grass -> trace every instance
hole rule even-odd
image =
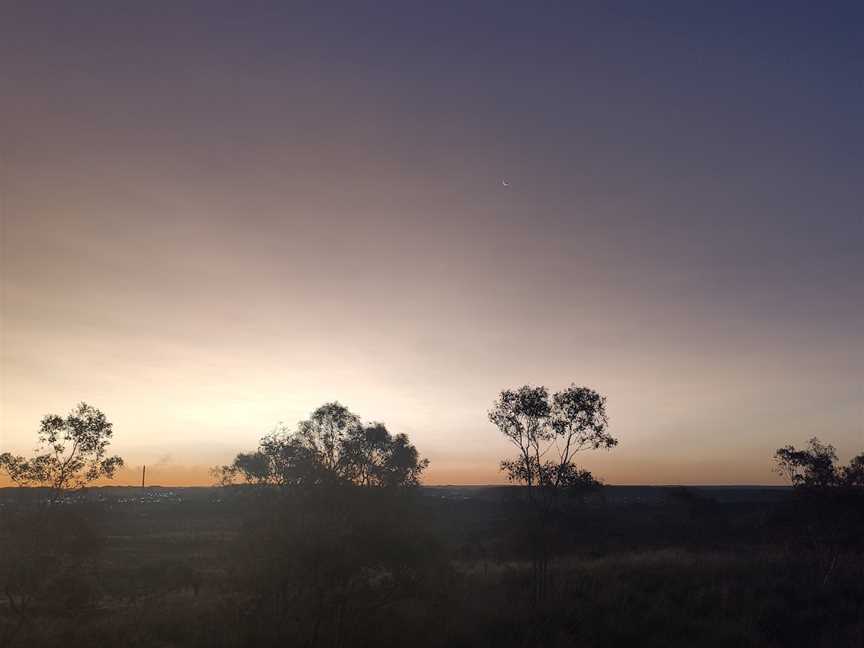
[[[101,552],[60,589],[72,603],[46,596],[35,609],[34,622],[7,645],[76,647],[98,645],[149,646],[393,646],[580,646],[601,648],[700,646],[833,647],[864,646],[864,562],[856,550],[846,552],[835,575],[826,583],[815,556],[786,545],[787,527],[770,528],[774,503],[744,506],[740,503],[707,507],[694,523],[693,510],[672,504],[632,505],[594,509],[561,529],[573,539],[552,561],[547,596],[538,604],[532,597],[532,564],[509,524],[514,511],[495,502],[432,498],[418,502],[394,516],[380,510],[359,514],[362,525],[334,526],[334,519],[316,527],[314,509],[305,511],[303,533],[291,528],[296,513],[201,501],[113,506],[97,518],[104,542]],[[16,620],[8,603],[0,603],[0,631],[8,631]],[[341,540],[307,535],[336,528]],[[746,526],[751,520],[767,520],[768,527],[754,530]]]

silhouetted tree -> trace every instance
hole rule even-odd
[[[344,478],[358,485],[383,487],[412,486],[418,485],[422,472],[428,464],[427,460],[419,458],[416,448],[411,445],[406,434],[391,435],[382,423],[375,423],[368,425],[354,428],[342,443],[340,466]]]
[[[534,600],[538,603],[545,598],[554,537],[555,507],[560,493],[595,489],[600,485],[588,470],[579,468],[573,461],[574,455],[583,450],[615,447],[617,441],[607,432],[608,420],[605,408],[605,398],[592,389],[573,385],[553,395],[551,402],[547,388],[526,385],[517,389],[502,391],[489,412],[489,419],[519,451],[516,459],[502,461],[501,466],[510,481],[524,484],[533,512],[519,524],[529,535],[532,553]]]
[[[818,438],[814,437],[808,441],[808,447],[800,450],[791,445],[784,446],[775,452],[776,471],[788,479],[794,487],[819,490],[834,488],[856,489],[864,487],[864,452],[852,458],[847,466],[839,466],[835,448],[831,445],[822,443]]]
[[[89,604],[94,592],[88,573],[104,543],[86,506],[67,501],[65,506],[56,506],[56,496],[73,489],[81,489],[99,478],[111,478],[123,463],[119,456],[107,456],[107,449],[113,434],[112,426],[102,411],[81,402],[66,418],[51,414],[42,419],[38,434],[40,449],[30,460],[7,453],[0,454],[0,468],[19,486],[42,486],[50,488],[55,498],[22,499],[21,506],[0,509],[0,587],[15,621],[3,637],[8,642],[27,633],[29,637],[38,636],[39,626],[35,613],[50,614],[81,608]]]
[[[293,431],[281,427],[262,439],[256,452],[238,454],[230,465],[217,469],[224,483],[241,483],[264,486],[263,493],[278,492],[279,496],[258,498],[247,508],[248,526],[237,542],[233,567],[242,587],[254,595],[249,618],[271,620],[250,629],[249,645],[276,645],[288,640],[299,645],[342,645],[366,612],[385,604],[397,590],[411,590],[418,571],[430,568],[430,547],[415,489],[427,464],[404,434],[392,435],[382,423],[363,424],[358,416],[336,401],[320,406]],[[441,572],[441,564],[436,562],[434,571]]]
[[[257,485],[284,486],[311,486],[327,484],[348,484],[371,487],[401,487],[418,485],[423,471],[428,465],[428,460],[420,458],[416,449],[405,434],[392,435],[382,423],[362,424],[359,418],[338,402],[332,402],[317,408],[307,420],[301,421],[294,432],[281,428],[262,438],[257,452],[238,454],[232,463],[215,470],[223,484],[239,482]]]
[[[314,455],[325,473],[336,474],[344,471],[344,460],[343,445],[349,435],[361,428],[360,419],[344,406],[337,402],[329,402],[319,407],[311,414],[309,419],[299,422],[297,436]]]
[[[289,486],[299,487],[320,484],[324,479],[326,474],[315,452],[306,445],[300,437],[287,431],[283,427],[278,429],[262,438],[256,451],[238,454],[231,464],[218,468],[214,471],[222,484],[226,485],[239,482],[251,485],[280,487]]]
[[[837,460],[836,450],[832,445],[821,443],[818,438],[814,437],[809,440],[807,449],[798,450],[791,444],[777,450],[775,454],[776,468],[777,472],[786,477],[795,487],[824,488],[839,485],[841,481],[841,474],[836,464]]]
[[[535,488],[556,491],[561,488],[590,486],[595,483],[589,471],[578,468],[573,461],[575,454],[583,450],[615,447],[617,441],[607,432],[608,420],[605,408],[605,398],[592,389],[573,385],[554,394],[550,403],[548,390],[544,386],[534,387],[526,385],[515,390],[503,390],[489,412],[489,418],[518,450],[518,458],[502,461],[501,466],[510,480],[528,486],[529,497],[533,498]]]
[[[113,434],[112,425],[101,411],[82,402],[64,418],[57,415],[48,415],[42,419],[38,435],[40,453],[28,460],[21,456],[15,456],[8,452],[0,454],[0,467],[12,481],[20,486],[36,485],[49,487],[58,492],[65,490],[84,487],[89,483],[101,478],[113,478],[117,469],[123,465],[123,460],[118,456],[107,456],[107,449]]]
[[[844,555],[861,549],[861,539],[864,528],[864,453],[854,457],[847,466],[839,466],[835,448],[815,437],[810,439],[806,448],[800,450],[791,445],[778,449],[775,454],[776,470],[790,481],[799,497],[794,500],[797,535],[802,544],[800,548],[812,554],[822,585],[827,585]]]

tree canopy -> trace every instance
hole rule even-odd
[[[553,488],[594,486],[596,482],[590,472],[579,468],[573,461],[575,454],[583,450],[615,447],[617,440],[608,433],[608,419],[605,407],[606,399],[593,389],[573,385],[551,396],[546,387],[525,385],[517,389],[503,390],[489,412],[489,419],[518,450],[517,459],[502,461],[501,468],[511,481],[522,483],[529,487]]]
[[[329,402],[319,407],[293,431],[281,427],[261,439],[258,449],[252,452],[238,454],[232,463],[216,470],[223,483],[243,483],[261,485],[302,487],[329,484],[349,484],[368,487],[401,487],[418,485],[422,474],[429,462],[421,457],[405,434],[391,434],[382,422],[363,424],[360,418],[338,402]]]
[[[808,441],[807,447],[800,450],[791,445],[784,446],[775,452],[776,471],[787,478],[795,487],[811,489],[822,489],[838,487],[864,488],[864,452],[853,458],[847,466],[838,465],[838,459],[834,445],[822,443],[818,438],[814,437]]]
[[[38,434],[39,448],[36,455],[29,459],[6,452],[0,455],[0,470],[4,471],[13,482],[21,486],[47,486],[59,491],[84,487],[89,483],[101,478],[112,478],[118,468],[122,467],[124,461],[118,456],[107,456],[107,449],[113,434],[113,427],[102,411],[82,402],[65,417],[54,414],[45,416],[42,420]]]

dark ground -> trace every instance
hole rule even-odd
[[[790,489],[757,487],[606,487],[598,494],[574,500],[554,523],[548,591],[539,602],[532,595],[532,523],[517,489],[506,487],[427,487],[412,495],[388,499],[360,494],[300,501],[213,488],[95,488],[77,501],[43,506],[33,491],[26,506],[15,489],[0,490],[0,538],[6,545],[0,560],[9,595],[0,605],[0,646],[83,645],[176,646],[286,645],[338,646],[864,646],[864,584],[859,541],[841,524],[849,515],[825,518],[801,503]]]

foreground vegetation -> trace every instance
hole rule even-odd
[[[339,499],[266,501],[243,489],[192,489],[163,500],[99,491],[106,501],[59,506],[43,523],[57,514],[65,553],[51,553],[55,529],[27,530],[13,565],[10,552],[3,552],[4,570],[13,569],[33,587],[24,625],[7,601],[0,609],[0,625],[6,645],[251,646],[291,645],[304,646],[630,646],[858,646],[864,632],[864,562],[855,549],[841,550],[829,572],[823,548],[811,544],[801,520],[803,504],[789,491],[746,492],[632,488],[624,499],[613,486],[573,506],[559,521],[562,542],[552,563],[545,601],[538,606],[533,599],[530,537],[509,522],[526,512],[514,489],[459,490],[421,489],[401,498],[385,492],[342,494]],[[14,491],[3,491],[3,522],[12,517]]]

